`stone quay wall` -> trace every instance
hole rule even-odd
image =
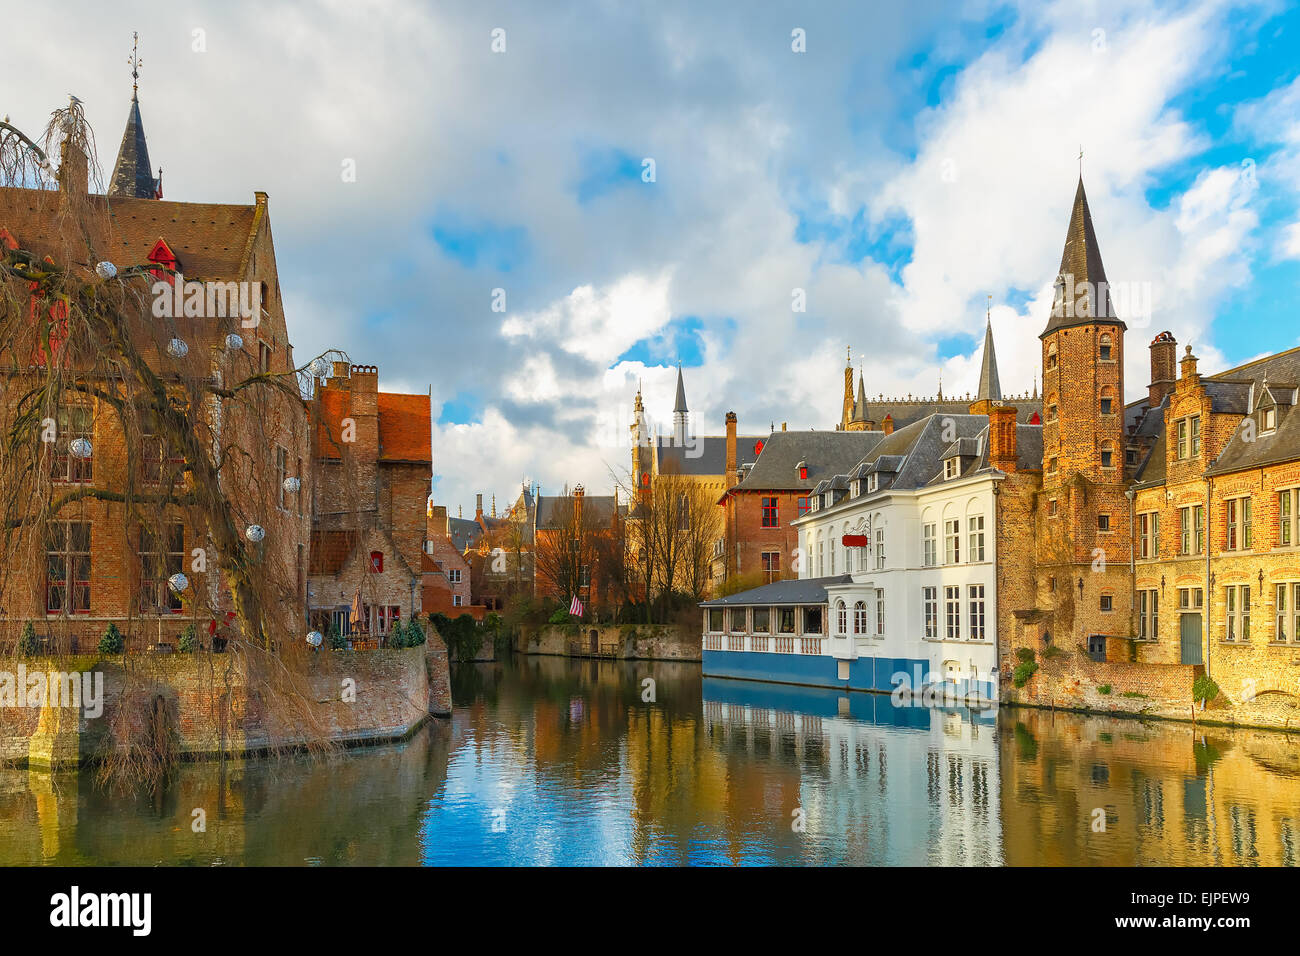
[[[535,633],[523,635],[516,648],[523,654],[612,658],[630,660],[673,660],[697,662],[701,660],[701,635],[697,626],[687,632],[666,625],[582,626],[576,632],[555,626],[544,627]]]

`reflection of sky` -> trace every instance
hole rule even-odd
[[[422,821],[422,860],[427,864],[552,865],[847,863],[923,864],[936,861],[934,840],[981,844],[972,860],[963,849],[957,861],[999,861],[996,782],[988,798],[984,820],[973,835],[953,832],[966,825],[966,807],[927,793],[927,753],[969,747],[969,714],[959,715],[967,733],[945,737],[941,713],[899,712],[885,696],[853,695],[851,711],[837,693],[732,682],[721,691],[728,703],[711,700],[707,681],[704,701],[732,714],[730,738],[717,722],[691,720],[691,747],[681,754],[663,726],[639,743],[663,761],[668,751],[677,762],[665,768],[648,757],[629,757],[628,722],[600,726],[605,736],[592,740],[594,710],[575,697],[563,702],[569,720],[550,730],[566,736],[539,768],[534,745],[536,716],[523,701],[503,714],[488,706],[472,719],[458,712],[445,786],[432,798]],[[751,750],[745,745],[749,727],[777,712],[794,715],[795,729],[806,718],[820,721],[813,743],[802,729]],[[995,733],[990,725],[980,755],[996,778]],[[791,741],[795,735],[818,756],[796,760]],[[793,803],[804,810],[806,832],[791,829]],[[842,754],[865,755],[866,767],[851,772]],[[886,784],[877,775],[882,753],[887,767]]]

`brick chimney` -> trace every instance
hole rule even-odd
[[[1006,473],[1014,473],[1017,469],[1018,454],[1017,443],[1017,408],[1009,405],[991,406],[988,413],[989,423],[989,462],[992,467]]]
[[[1150,344],[1150,362],[1151,374],[1148,398],[1149,408],[1158,408],[1166,396],[1174,390],[1176,376],[1176,341],[1172,333],[1165,331],[1154,338]]]
[[[573,491],[573,511],[575,526],[579,528],[582,526],[583,507],[585,492],[583,485],[576,485]]]
[[[475,521],[481,524],[483,519],[483,496],[481,492],[476,495],[476,506]]]
[[[885,434],[888,435],[892,434],[894,430],[894,424],[891,413],[886,415],[882,422],[882,429]]]
[[[60,165],[58,171],[59,191],[64,194],[64,199],[69,200],[84,197],[88,194],[89,187],[88,183],[89,179],[88,159],[84,152],[77,146],[64,139],[60,146]]]
[[[736,473],[737,467],[737,417],[734,411],[728,411],[725,417],[726,439],[726,453],[725,464],[726,486],[729,488],[735,485],[738,481]]]
[[[328,387],[346,390],[350,388],[350,384],[349,375],[350,367],[349,363],[342,361],[333,361],[331,370],[330,377],[327,383]]]
[[[440,537],[444,538],[448,537],[448,518],[446,506],[432,506],[426,525],[426,533],[428,538],[433,539]]]

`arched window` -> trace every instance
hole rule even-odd
[[[1105,386],[1101,389],[1100,398],[1100,414],[1105,415],[1111,415],[1115,413],[1114,402],[1114,389],[1110,386]]]
[[[1054,370],[1057,366],[1057,347],[1055,342],[1049,344],[1047,353],[1046,366],[1046,370]]]
[[[847,634],[848,630],[847,612],[845,602],[841,599],[836,602],[837,620],[837,633],[841,635]]]
[[[867,633],[867,611],[865,602],[861,601],[857,601],[854,606],[854,616],[853,631],[855,635]]]

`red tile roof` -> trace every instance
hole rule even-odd
[[[377,404],[379,423],[379,461],[431,463],[431,412],[429,396],[397,393],[377,392]],[[318,428],[318,445],[320,458],[339,459],[341,450],[342,420],[350,411],[350,392],[346,389],[326,387],[320,389],[320,422]]]

